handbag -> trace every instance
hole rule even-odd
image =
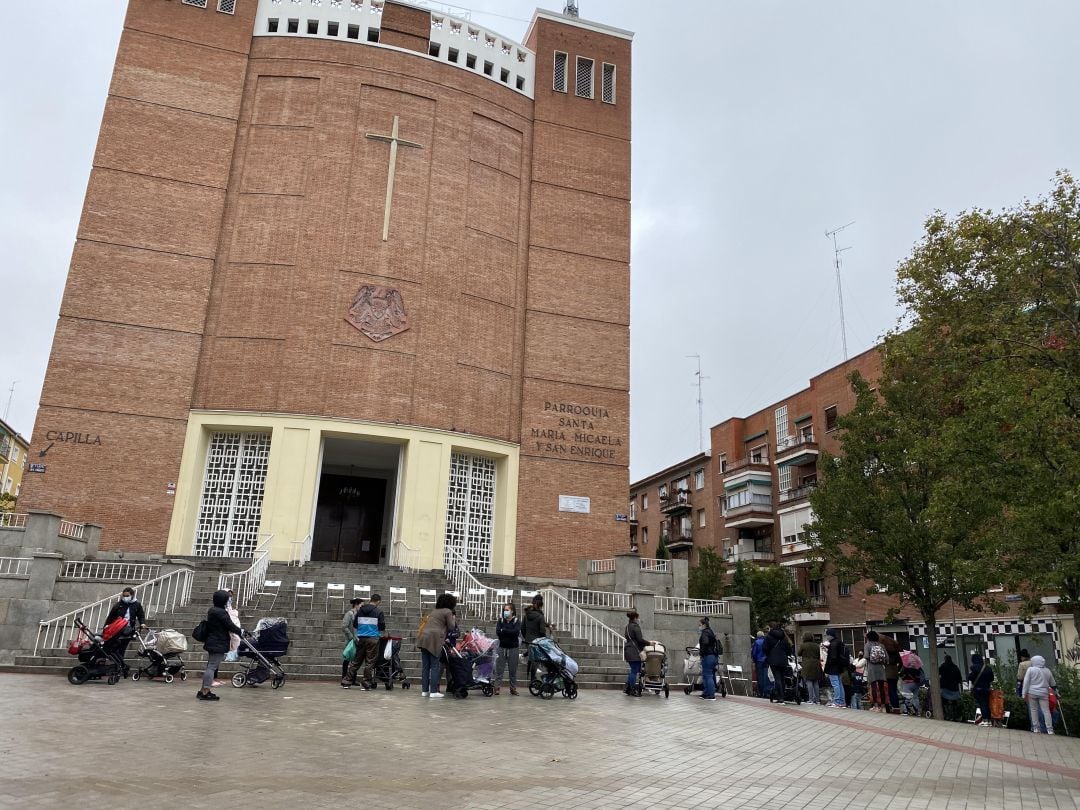
[[[198,642],[204,642],[207,640],[208,632],[207,620],[203,620],[195,626],[191,633],[193,639]]]

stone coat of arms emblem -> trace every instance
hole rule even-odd
[[[405,331],[408,327],[408,321],[401,292],[395,288],[379,285],[364,284],[360,287],[346,316],[346,320],[353,326],[373,341],[379,342]]]

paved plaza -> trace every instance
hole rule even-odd
[[[287,683],[282,690],[221,688],[218,704],[195,701],[196,683],[91,683],[76,688],[55,676],[0,674],[0,808],[144,806],[157,801],[184,807],[314,807],[378,805],[395,808],[689,808],[693,807],[814,808],[1071,808],[1080,805],[1080,740],[814,707],[775,707],[755,699],[731,698],[710,703],[675,692],[668,699],[586,691],[576,700],[512,697],[424,700],[417,691],[346,691],[326,683]]]

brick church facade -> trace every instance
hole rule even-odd
[[[441,567],[451,548],[481,572],[571,576],[578,558],[605,558],[624,548],[628,456],[631,34],[576,17],[537,11],[522,44],[461,19],[402,3],[371,0],[131,0],[120,42],[32,442],[33,454],[48,447],[46,472],[26,481],[22,504],[102,525],[102,548],[215,556],[245,555],[267,540],[276,560],[310,549],[311,558],[386,563],[406,557],[424,568]]]

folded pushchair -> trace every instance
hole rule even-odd
[[[385,637],[381,639],[374,674],[376,680],[383,682],[387,690],[391,690],[395,681],[399,681],[402,688],[409,689],[410,684],[401,665],[400,658],[400,650],[402,641],[401,637]]]
[[[256,687],[270,678],[273,689],[281,688],[287,678],[278,660],[287,653],[289,645],[286,618],[279,617],[262,619],[257,624],[253,634],[242,639],[238,652],[242,670],[233,675],[232,686],[239,688],[246,686]]]
[[[469,691],[480,691],[487,698],[494,694],[492,675],[498,648],[498,641],[487,637],[481,630],[474,628],[455,644],[444,645],[443,660],[447,670],[447,692],[458,698],[467,698]]]
[[[578,669],[577,663],[560,649],[552,638],[543,637],[530,642],[528,650],[529,661],[535,665],[534,676],[529,685],[529,690],[532,695],[549,700],[557,691],[561,691],[564,697],[575,700],[579,691],[575,680]]]
[[[177,675],[183,682],[188,677],[180,654],[188,649],[187,638],[183,633],[172,629],[156,631],[148,629],[145,635],[138,637],[141,649],[137,656],[145,661],[131,676],[134,682],[142,678],[151,679],[162,677],[166,683],[172,683]]]

